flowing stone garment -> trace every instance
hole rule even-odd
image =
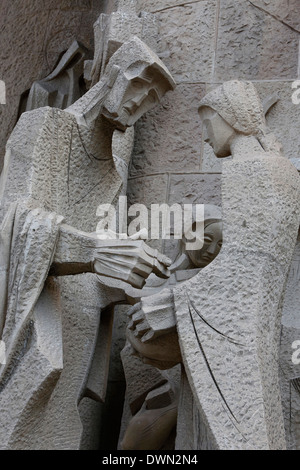
[[[212,263],[190,280],[174,290],[178,333],[187,378],[183,382],[178,421],[177,448],[200,448],[235,449],[284,449],[286,445],[278,375],[278,360],[282,299],[298,231],[300,186],[298,172],[287,159],[275,154],[262,152],[260,156],[247,154],[223,163],[222,189],[223,205],[223,246],[219,255]],[[186,416],[192,416],[194,430],[189,440],[184,434],[188,428]],[[190,385],[192,394],[188,390]]]

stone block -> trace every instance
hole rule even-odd
[[[160,39],[159,50],[164,62],[178,83],[186,82],[193,83],[197,82],[210,81],[213,73],[217,8],[215,0],[207,1],[196,2],[161,11],[156,15],[160,25]]]
[[[193,3],[197,3],[197,1],[185,0],[152,0],[150,3],[149,0],[137,0],[137,11],[144,11],[155,12],[172,8],[178,6],[182,6],[180,7]],[[202,0],[198,0],[198,2],[204,1]]]
[[[0,169],[1,171],[6,141],[16,122],[21,95],[29,89],[34,81],[44,78],[52,71],[58,60],[60,53],[68,49],[74,39],[81,41],[88,47],[92,48],[93,40],[93,24],[98,17],[104,6],[102,1],[96,0],[79,0],[75,2],[51,0],[47,1],[42,0],[24,1],[17,0],[13,2],[1,2],[0,13],[0,40],[1,44],[0,59],[0,79],[5,81],[7,89],[7,105],[0,105],[1,128],[0,135]]]
[[[198,105],[205,91],[202,85],[181,84],[177,86],[174,92],[170,93],[163,99],[162,104],[151,111],[145,116],[139,120],[136,126],[136,133],[132,164],[131,169],[131,175],[144,175],[165,172],[188,172],[199,171],[200,167],[201,137],[201,127],[200,118],[198,114]]]
[[[300,4],[298,0],[252,0],[252,4],[258,7],[267,12],[271,15],[279,19],[283,23],[300,32]]]
[[[254,6],[251,2],[244,0],[239,1],[233,0],[221,0],[219,21],[215,75],[215,80],[246,79],[262,79],[266,80],[292,78],[297,77],[299,37],[298,33],[271,15]]]
[[[223,161],[224,159],[217,158],[214,153],[210,145],[204,142],[203,143],[203,151],[201,165],[201,171],[204,173],[221,173],[222,171],[222,167]]]
[[[213,204],[221,207],[221,176],[217,174],[199,174],[173,175],[171,177],[168,203],[171,204],[177,203],[182,204]]]

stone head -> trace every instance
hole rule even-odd
[[[203,268],[213,261],[219,253],[221,249],[223,240],[222,229],[223,228],[221,211],[219,207],[212,205],[204,205],[204,221],[195,221],[195,213],[193,216],[194,219],[192,225],[192,229],[194,233],[202,233],[201,238],[204,234],[204,239],[201,239],[202,248],[196,250],[188,249],[185,237],[183,239],[183,243],[185,247],[185,251],[193,265],[196,267]],[[202,226],[202,230],[197,230],[196,224],[200,224]]]
[[[175,88],[175,82],[167,69],[157,56],[141,41],[135,37],[123,44],[112,57],[108,65],[105,73],[107,82],[111,88],[103,104],[103,109],[102,113],[104,117],[115,124],[117,128],[124,130],[128,127],[133,125],[142,115],[158,104],[166,92]]]
[[[211,145],[217,157],[227,157],[231,155],[231,151],[230,146],[233,140],[238,134],[248,136],[254,136],[261,141],[263,148],[264,138],[267,133],[267,129],[263,107],[261,101],[255,88],[252,83],[234,80],[225,83],[221,86],[206,95],[200,104],[199,113],[203,121],[204,127],[204,140]]]
[[[218,220],[206,220],[204,227],[204,238],[203,247],[199,250],[187,250],[187,253],[194,266],[197,267],[203,268],[213,261],[219,253],[221,249],[222,245],[223,236],[222,235],[222,221]]]

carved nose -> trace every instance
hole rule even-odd
[[[138,108],[143,102],[148,95],[148,93],[145,93],[141,94],[141,95],[134,98],[133,101]]]
[[[212,243],[207,249],[207,253],[211,254],[209,255],[214,255],[216,251],[217,245],[214,243]]]
[[[203,134],[202,132],[204,142],[208,143],[210,142],[206,127],[205,125],[203,128]]]

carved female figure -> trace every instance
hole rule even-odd
[[[232,156],[232,160],[223,163],[222,183],[223,246],[219,256],[206,268],[191,279],[174,289],[176,315],[173,320],[176,324],[185,372],[181,392],[177,430],[176,449],[285,449],[285,438],[278,375],[278,355],[280,332],[282,298],[299,227],[299,204],[300,186],[298,173],[291,163],[282,155],[280,145],[267,128],[262,105],[253,83],[229,81],[208,94],[201,103],[200,112],[207,133],[205,139],[213,148],[218,157]],[[171,315],[168,324],[164,323],[165,332],[172,324]]]

